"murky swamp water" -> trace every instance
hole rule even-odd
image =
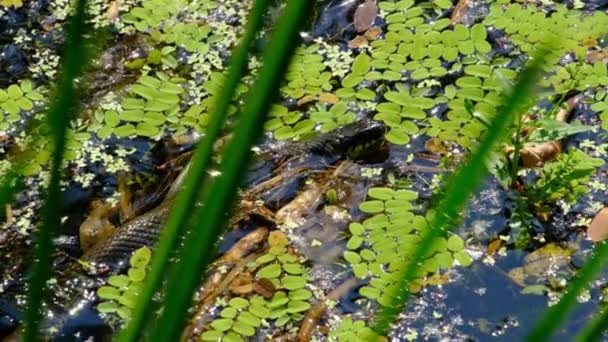
[[[543,36],[541,32],[559,32],[563,46],[555,46],[555,54],[524,119],[529,152],[545,143],[561,143],[559,151],[520,168],[515,186],[505,186],[501,166],[508,165],[508,152],[498,150],[494,172],[472,200],[455,233],[438,240],[411,289],[416,293],[387,336],[392,340],[520,340],[550,305],[556,301],[593,246],[585,231],[594,215],[608,204],[608,147],[607,48],[608,18],[606,1],[443,1],[333,0],[319,2],[265,126],[265,135],[256,150],[260,164],[252,168],[233,226],[218,244],[218,261],[207,273],[209,281],[195,299],[184,340],[349,340],[364,336],[395,272],[427,228],[428,214],[445,179],[465,158],[485,131],[484,120],[496,114],[504,84],[509,85]],[[77,260],[88,252],[82,235],[93,229],[92,246],[112,237],[113,230],[155,208],[186,163],[193,141],[203,133],[225,74],[227,57],[242,31],[250,1],[90,0],[90,30],[98,35],[97,57],[82,81],[84,91],[80,115],[69,130],[63,218],[56,244],[53,293],[45,310],[51,315],[43,333],[54,340],[106,340],[127,319],[132,305],[124,289],[115,298],[97,291],[113,272],[85,276],[89,292],[79,297],[84,307],[75,307],[72,288],[62,290]],[[57,72],[65,19],[69,11],[67,1],[0,1],[0,174],[11,167],[15,153],[29,148],[25,123],[43,113]],[[18,336],[34,236],[48,167],[49,147],[44,142],[33,147],[37,156],[24,171],[25,187],[7,209],[0,234],[0,338]],[[606,271],[585,295],[555,340],[571,340],[605,302]],[[336,128],[371,119],[383,126],[379,137],[338,137]],[[236,116],[261,62],[258,54],[252,58],[233,110]],[[307,333],[303,321],[318,303],[325,303],[324,312]],[[556,118],[560,108],[577,97],[561,124]],[[268,14],[268,24],[281,12],[280,0]],[[318,148],[324,136],[337,145],[335,149]],[[133,204],[134,217],[124,213],[125,202]],[[265,47],[266,33],[255,42],[258,50]],[[129,278],[126,288],[140,286]],[[267,162],[284,154],[279,163]]]

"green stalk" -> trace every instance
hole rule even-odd
[[[597,275],[608,258],[608,243],[603,242],[597,244],[592,252],[592,254],[577,274],[576,278],[570,281],[568,287],[562,296],[559,302],[548,309],[526,338],[526,341],[547,341],[555,330],[560,326],[569,313],[575,306],[577,302],[576,298],[588,285]],[[606,312],[604,312],[596,319],[586,326],[581,335],[578,336],[579,340],[586,341],[590,341],[599,337],[604,329]]]
[[[246,173],[251,156],[251,147],[263,131],[263,124],[298,41],[298,33],[315,2],[308,0],[290,0],[285,7],[264,54],[263,64],[259,76],[248,95],[240,118],[234,131],[233,138],[227,149],[220,167],[221,175],[212,182],[211,188],[203,194],[203,206],[198,208],[192,215],[195,226],[179,251],[179,261],[168,281],[163,311],[150,336],[159,341],[175,341],[179,338],[188,309],[191,304],[193,294],[214,254],[213,244],[217,241],[227,222],[226,216],[236,195],[237,188],[241,183]]]
[[[469,161],[452,176],[447,184],[445,194],[435,209],[435,214],[430,223],[431,230],[422,240],[414,252],[410,260],[406,261],[404,269],[399,276],[396,284],[389,292],[391,305],[382,308],[378,314],[374,330],[381,335],[386,335],[392,322],[394,322],[398,314],[402,312],[410,295],[408,285],[415,277],[418,266],[431,248],[435,238],[452,228],[452,221],[457,218],[464,208],[469,197],[480,185],[487,174],[487,169],[485,161],[495,147],[507,134],[514,116],[521,107],[521,103],[525,103],[528,99],[538,76],[546,60],[549,49],[542,47],[519,76],[519,80],[515,86],[508,94],[504,102]]]
[[[522,138],[521,134],[522,124],[522,115],[519,111],[516,115],[516,120],[517,122],[515,134],[516,134],[514,145],[513,157],[511,163],[511,185],[512,189],[516,184],[517,178],[517,174],[519,170],[520,149],[522,148]]]
[[[606,322],[608,322],[608,311],[605,306],[597,315],[594,319],[585,326],[579,335],[577,335],[576,340],[578,342],[584,342],[597,341],[601,339],[603,333],[606,329]]]
[[[162,282],[166,265],[175,250],[179,240],[181,228],[187,224],[189,213],[197,200],[199,190],[204,182],[212,156],[214,143],[220,135],[228,113],[229,107],[236,92],[237,87],[248,61],[248,53],[255,38],[263,23],[263,17],[268,6],[268,0],[256,0],[248,17],[246,30],[239,47],[235,49],[231,59],[230,69],[221,94],[216,102],[215,111],[211,117],[204,138],[199,142],[191,162],[184,186],[176,198],[176,202],[169,216],[155,250],[151,264],[151,269],[146,278],[146,282],[130,321],[127,326],[118,337],[118,341],[124,342],[137,340],[152,312],[152,298]],[[209,241],[210,247],[214,241]]]
[[[50,107],[47,117],[47,123],[49,130],[49,138],[53,148],[52,152],[50,170],[50,179],[41,216],[41,226],[36,241],[32,274],[29,284],[28,302],[25,314],[25,324],[24,341],[36,341],[41,317],[40,308],[46,292],[46,284],[51,272],[52,238],[56,229],[60,225],[61,195],[60,182],[62,175],[62,166],[67,128],[75,111],[76,101],[75,87],[74,82],[84,68],[86,58],[83,34],[85,22],[85,10],[86,0],[77,0],[75,11],[67,27],[67,36],[65,44],[62,75],[58,85],[57,97]]]

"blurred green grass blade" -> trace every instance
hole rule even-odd
[[[11,169],[5,174],[0,185],[0,221],[4,221],[6,218],[4,209],[7,204],[11,203],[13,199],[16,192],[21,188],[23,184],[21,174],[22,166],[22,162],[18,165],[13,165]]]
[[[599,310],[599,311],[596,317],[584,327],[580,334],[576,338],[576,342],[582,342],[597,341],[601,339],[603,333],[608,327],[608,308],[604,307]],[[587,262],[583,268],[588,264]],[[607,243],[602,243],[605,245]]]
[[[394,290],[389,293],[391,305],[382,308],[378,313],[374,329],[380,335],[386,335],[391,325],[395,320],[398,314],[402,312],[408,300],[409,294],[408,284],[414,279],[419,265],[432,246],[433,240],[445,231],[452,228],[453,222],[464,208],[469,197],[481,184],[487,173],[485,161],[498,143],[503,140],[507,134],[515,116],[521,108],[521,104],[527,101],[538,77],[546,61],[549,49],[541,48],[531,60],[528,66],[523,69],[516,84],[506,97],[501,107],[485,133],[480,143],[467,162],[448,180],[445,194],[435,209],[435,214],[430,223],[431,230],[422,240],[414,252],[410,260],[406,262],[405,267],[400,273]]]
[[[38,328],[42,317],[40,310],[46,291],[46,283],[51,272],[52,237],[56,228],[60,223],[61,199],[60,179],[61,181],[63,156],[66,143],[66,132],[76,107],[75,80],[80,74],[84,68],[86,59],[84,44],[84,33],[86,0],[78,0],[74,13],[67,25],[67,36],[63,51],[62,71],[58,86],[55,100],[51,104],[46,118],[52,150],[50,170],[50,178],[41,215],[41,225],[38,232],[34,254],[34,262],[29,286],[28,299],[25,315],[25,324],[24,341],[38,341]]]
[[[596,245],[591,255],[580,270],[577,273],[576,278],[570,280],[569,285],[557,304],[550,307],[527,336],[525,341],[547,341],[555,330],[561,325],[568,314],[577,304],[577,297],[597,275],[608,258],[608,243],[604,242]],[[597,318],[587,325],[577,339],[581,341],[592,341],[598,339],[605,328],[606,320],[603,320],[608,314],[604,311]]]
[[[227,149],[220,167],[221,175],[212,181],[210,190],[204,192],[203,205],[192,214],[194,227],[192,232],[184,242],[179,254],[179,261],[168,280],[167,288],[163,311],[150,336],[159,341],[176,341],[180,335],[194,292],[215,252],[214,246],[227,222],[226,214],[230,209],[238,187],[247,172],[247,166],[251,158],[251,147],[263,131],[263,124],[271,104],[278,91],[281,82],[298,40],[298,32],[311,10],[315,1],[305,0],[289,0],[273,32],[272,37],[264,52],[263,65],[255,82],[248,95],[240,118],[233,133],[233,138]]]
[[[222,93],[218,98],[214,112],[208,125],[204,138],[199,142],[191,162],[184,185],[177,197],[174,205],[155,249],[151,265],[151,269],[146,278],[146,284],[140,296],[132,317],[127,326],[118,337],[119,341],[133,341],[139,338],[152,312],[152,297],[162,282],[169,259],[173,254],[179,241],[180,233],[184,233],[181,227],[185,226],[189,218],[189,214],[198,198],[199,190],[204,182],[212,156],[214,143],[220,135],[228,113],[229,107],[236,92],[237,87],[248,62],[249,51],[262,24],[269,2],[268,0],[256,0],[248,17],[246,31],[239,46],[235,50],[231,57],[229,73],[222,89]]]

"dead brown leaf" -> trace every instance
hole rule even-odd
[[[375,1],[371,0],[366,0],[364,3],[359,5],[355,11],[354,16],[354,24],[357,32],[361,33],[365,31],[372,26],[378,14],[378,9]]]
[[[348,46],[349,48],[354,49],[363,47],[368,45],[368,41],[366,37],[362,35],[357,35],[356,37],[349,41]]]
[[[599,242],[608,239],[608,206],[599,211],[594,218],[591,223],[587,231],[587,235],[589,239],[595,242]]]

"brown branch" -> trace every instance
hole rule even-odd
[[[337,301],[352,289],[359,284],[359,280],[353,277],[352,276],[332,291],[326,296],[326,300],[320,301],[318,302],[308,310],[300,327],[297,340],[299,342],[306,342],[310,340],[310,337],[318,321],[325,312],[327,308],[326,301],[328,300]]]
[[[257,258],[258,254],[253,252],[258,248],[259,244],[265,241],[269,233],[267,228],[262,227],[255,230],[239,240],[236,244],[217,261],[214,266],[215,271],[208,277],[198,294],[199,299],[194,310],[195,314],[186,328],[182,336],[182,340],[194,340],[203,330],[210,307],[217,297],[224,293],[230,285],[247,266],[251,262]],[[233,264],[229,272],[221,272],[220,268],[229,266]]]

